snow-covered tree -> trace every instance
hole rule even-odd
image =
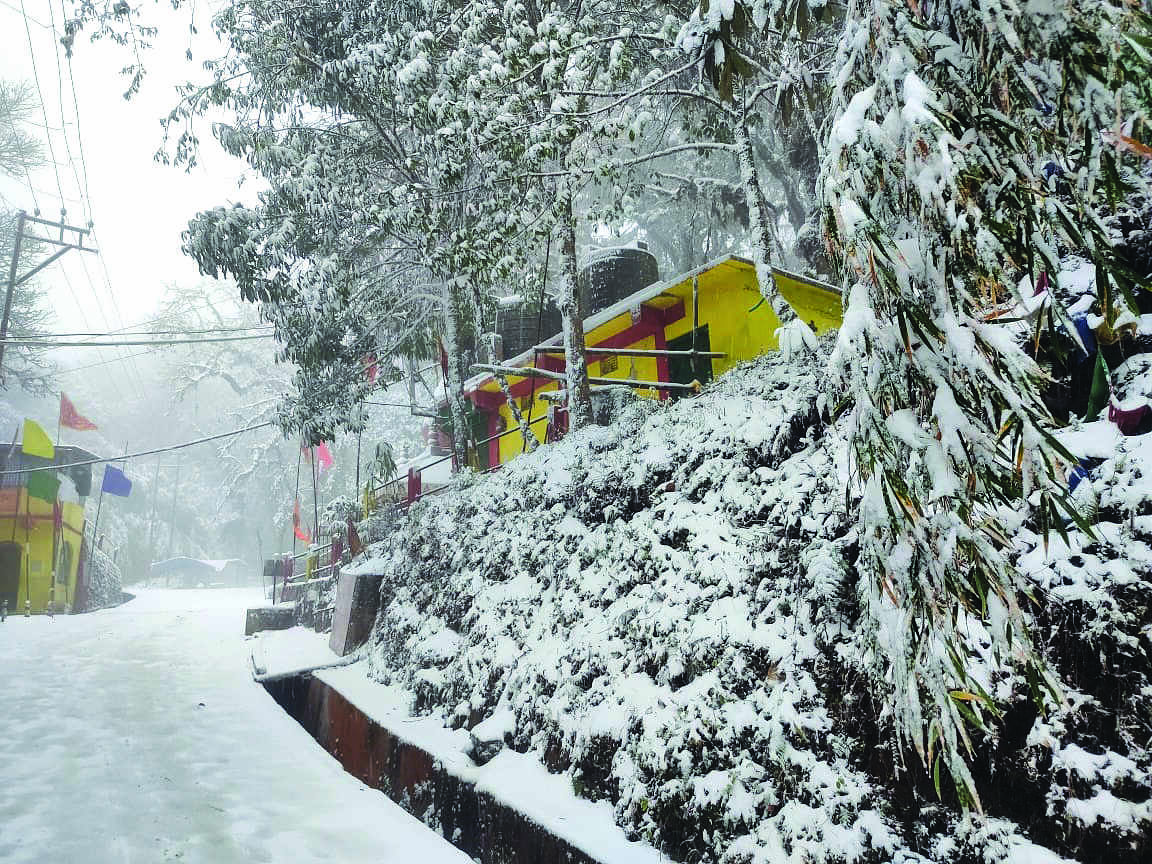
[[[34,92],[29,85],[0,80],[0,173],[23,182],[30,171],[42,164],[45,157],[40,140],[28,128],[36,105]],[[4,368],[0,372],[0,389],[8,389],[15,385],[31,393],[43,394],[51,387],[53,366],[41,350],[21,346],[9,346],[4,352]],[[13,291],[7,335],[11,337],[37,334],[45,331],[52,312],[45,304],[42,292],[33,280],[17,285]],[[0,199],[0,276],[4,289],[15,245],[17,214]],[[22,242],[22,261],[43,250],[28,236]]]
[[[850,414],[850,447],[862,497],[858,517],[862,600],[867,624],[862,635],[897,731],[940,776],[946,770],[966,803],[979,805],[966,761],[972,727],[983,731],[1006,695],[1030,688],[1044,699],[1046,672],[1028,638],[1028,597],[1011,559],[1012,540],[1025,507],[1040,531],[1058,530],[1072,517],[1061,495],[1062,469],[1073,458],[1052,438],[1053,422],[1039,396],[1045,377],[1026,349],[1029,334],[1012,321],[1041,278],[1058,279],[1060,249],[1075,249],[1096,262],[1102,314],[1112,321],[1131,282],[1113,253],[1100,210],[1143,183],[1140,170],[1148,136],[1150,19],[1138,4],[1097,0],[1024,4],[994,0],[946,0],[929,4],[866,0],[851,3],[833,71],[837,114],[828,139],[822,181],[826,232],[836,249],[847,293],[844,324],[831,363],[834,385]]]

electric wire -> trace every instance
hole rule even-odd
[[[49,18],[53,33],[53,43],[57,81],[57,99],[60,117],[60,131],[63,137],[66,157],[77,188],[81,196],[81,206],[84,217],[82,221],[92,224],[92,209],[90,200],[84,201],[87,197],[78,172],[72,153],[70,138],[68,132],[65,114],[63,80],[63,73],[60,55],[60,46],[59,33],[56,29],[53,1],[48,1]],[[78,112],[75,118],[79,124]]]
[[[41,112],[45,126],[49,124],[37,67],[33,42],[31,33],[29,17],[26,11],[24,0],[20,0],[20,7],[24,22],[32,69],[34,82],[40,102]],[[46,138],[53,167],[58,192],[60,199],[62,215],[66,213],[63,200],[63,190],[51,135],[47,134]]]
[[[266,421],[242,428],[197,439],[179,444],[105,458],[99,458],[58,465],[52,465],[0,471],[0,477],[18,475],[44,471],[54,471],[68,468],[125,461],[129,459],[169,452],[177,451],[201,444],[242,434],[246,432],[274,425],[272,421]]]
[[[121,362],[121,358],[117,357],[109,360],[105,360],[70,368],[57,370],[55,375],[63,375]],[[136,352],[128,356],[137,357],[154,354],[156,350],[143,350],[145,351]]]
[[[92,219],[92,202],[90,193],[87,167],[79,107],[73,70],[71,51],[65,54],[73,106],[73,114],[75,119],[77,142],[81,165],[81,171],[83,179],[83,195],[87,198],[89,218]],[[64,5],[64,0],[60,0],[63,21],[66,21],[66,11]],[[61,111],[63,124],[63,105]],[[52,21],[54,28],[54,15]],[[51,10],[51,0],[49,4]]]
[[[59,348],[117,348],[139,346],[159,346],[197,344],[210,344],[274,338],[272,333],[237,336],[227,336],[190,339],[138,340],[128,340],[112,342],[88,341],[60,341],[44,342],[36,340],[7,338],[0,341],[2,345],[16,347]]]
[[[87,319],[83,312],[78,297],[67,272],[67,269],[62,267],[59,271],[63,277],[66,287],[74,302],[78,311],[83,319],[85,324],[87,324]],[[118,376],[113,375],[109,377],[115,390],[122,401],[127,401]],[[123,359],[119,361],[123,364]]]
[[[128,331],[120,330],[105,332],[40,333],[32,334],[10,334],[10,338],[19,339],[95,337],[105,337],[114,335],[123,336],[141,336],[148,335],[171,336],[181,336],[191,334],[226,333],[237,333],[255,330],[271,329],[272,325],[255,325],[248,327],[218,328],[139,331]]]
[[[111,329],[110,319],[106,313],[93,279],[85,261],[82,256],[81,265],[101,317],[104,323],[105,328]],[[125,377],[131,380],[131,373],[135,372],[136,378],[134,383],[139,395],[143,396],[146,390],[142,383],[142,378],[137,367],[129,365],[130,360],[125,360],[124,365]]]

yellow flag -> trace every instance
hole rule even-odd
[[[32,420],[25,418],[23,432],[22,453],[50,460],[54,459],[54,448],[50,438],[39,424]]]

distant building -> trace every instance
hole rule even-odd
[[[185,557],[176,557],[163,561],[151,563],[150,578],[154,581],[162,580],[166,587],[196,588],[201,586],[208,587],[217,585],[232,586],[247,584],[253,577],[252,570],[247,563],[239,559],[208,560]]]
[[[78,592],[84,600],[83,563],[85,553],[83,500],[91,491],[91,466],[72,464],[98,458],[79,447],[57,446],[53,461],[25,455],[19,444],[10,449],[0,445],[0,471],[18,470],[55,464],[61,468],[59,474],[71,482],[61,485],[60,497],[54,502],[29,497],[24,486],[24,475],[0,475],[0,602],[7,601],[9,614],[22,614],[27,606],[32,613],[71,611],[84,603],[77,603]],[[74,495],[79,500],[65,500]]]

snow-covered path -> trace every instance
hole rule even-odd
[[[72,617],[10,618],[0,629],[0,862],[107,862],[308,862],[466,862],[470,860],[384,797],[351,778],[251,678],[243,622],[245,605],[259,601],[259,592],[239,590],[147,591],[120,608]]]

